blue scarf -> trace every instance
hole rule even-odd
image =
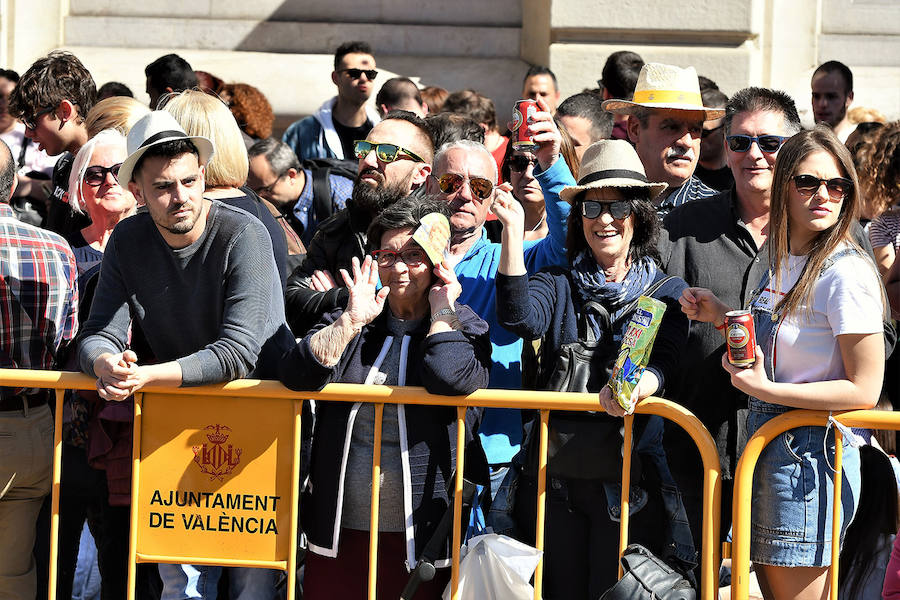
[[[619,282],[608,282],[602,269],[593,256],[589,249],[584,249],[574,260],[571,273],[575,287],[574,294],[582,306],[589,301],[597,302],[609,311],[611,323],[615,323],[622,315],[623,308],[637,298],[652,284],[657,275],[658,269],[655,262],[648,257],[640,258],[632,263],[624,279]],[[589,321],[597,338],[602,334],[596,321],[591,317]],[[617,337],[619,332],[614,333]]]

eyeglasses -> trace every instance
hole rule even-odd
[[[537,160],[534,156],[519,155],[515,155],[510,157],[508,164],[510,171],[517,172],[523,172],[527,170],[528,166],[537,164]]]
[[[590,201],[582,201],[581,204],[583,216],[589,219],[595,219],[600,217],[604,212],[608,212],[615,219],[621,220],[630,216],[633,211],[631,202],[627,201],[604,202]]]
[[[426,162],[420,157],[411,151],[394,144],[384,143],[375,143],[363,140],[358,140],[354,142],[354,151],[356,158],[362,160],[374,149],[378,160],[387,163],[400,159],[412,160],[416,162]]]
[[[805,174],[797,175],[792,178],[798,193],[805,197],[811,196],[817,192],[823,184],[826,186],[827,192],[830,198],[834,200],[842,200],[853,190],[853,182],[845,178],[839,177],[826,180],[813,175]]]
[[[363,73],[365,74],[368,80],[371,81],[375,80],[378,74],[378,70],[373,69],[348,68],[339,70],[339,72],[343,72],[348,74],[352,79],[359,79]]]
[[[273,189],[280,180],[286,176],[286,172],[276,177],[276,179],[271,183],[267,185],[254,190],[257,195],[264,197],[267,195],[272,193]]]
[[[732,151],[744,153],[749,151],[753,142],[756,142],[761,151],[769,154],[777,152],[789,136],[782,136],[765,134],[756,137],[745,135],[731,135],[726,137],[729,147]]]
[[[27,129],[32,131],[36,129],[36,123],[39,118],[44,115],[54,111],[56,108],[56,106],[52,106],[42,110],[37,113],[32,117],[28,118],[24,118],[20,119]]]
[[[441,191],[445,194],[451,194],[459,191],[464,183],[467,181],[472,194],[480,200],[484,200],[490,197],[493,191],[494,185],[490,180],[480,177],[465,177],[461,175],[453,173],[447,173],[435,179],[437,179]]]
[[[419,248],[410,248],[397,252],[385,249],[373,251],[372,255],[379,267],[385,268],[389,268],[394,266],[398,260],[403,262],[409,267],[417,267],[426,261],[427,255],[423,249]]]
[[[111,174],[116,183],[118,183],[118,173],[123,163],[118,163],[109,167],[97,166],[90,166],[85,171],[83,181],[93,187],[99,187],[105,183],[107,178],[107,173]]]

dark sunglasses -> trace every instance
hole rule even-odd
[[[811,196],[817,192],[824,183],[830,198],[834,200],[842,200],[850,193],[853,188],[853,184],[850,180],[840,177],[825,180],[809,174],[801,174],[793,177],[794,184],[798,192],[805,197]]]
[[[517,172],[525,172],[530,165],[534,165],[538,162],[536,158],[523,155],[515,155],[510,157],[508,164],[510,171]]]
[[[368,80],[371,81],[375,80],[378,74],[378,70],[373,69],[346,68],[348,69],[341,69],[340,72],[346,73],[353,79],[359,79],[363,73],[365,74]]]
[[[440,189],[443,193],[448,194],[454,193],[460,190],[463,184],[467,181],[473,196],[481,200],[484,200],[490,197],[493,191],[494,185],[490,180],[479,177],[465,177],[461,175],[453,173],[447,173],[437,178]]]
[[[774,153],[778,151],[785,141],[789,139],[789,136],[782,136],[765,134],[765,135],[756,136],[740,135],[731,135],[726,137],[729,148],[733,151],[743,153],[749,151],[753,142],[756,142],[761,151],[767,153]]]
[[[398,260],[403,262],[409,267],[415,267],[421,265],[427,259],[427,255],[423,249],[419,248],[409,248],[398,252],[384,249],[373,251],[372,255],[379,267],[385,268],[389,268],[394,266]]]
[[[629,217],[632,213],[632,204],[628,201],[603,202],[593,201],[581,201],[582,215],[589,219],[595,219],[600,217],[604,212],[608,212],[615,219],[621,220]]]
[[[28,130],[35,130],[37,125],[36,123],[40,116],[48,114],[52,112],[56,109],[56,106],[52,106],[44,109],[35,114],[33,117],[20,119]]]
[[[114,180],[118,184],[118,176],[122,163],[118,163],[109,167],[95,166],[88,167],[85,171],[83,181],[93,187],[100,187],[107,180],[107,173],[112,174]]]
[[[354,151],[356,158],[362,160],[374,149],[378,160],[387,163],[400,159],[412,160],[416,162],[425,162],[423,159],[411,151],[394,144],[384,143],[374,143],[363,140],[358,140],[354,142]]]

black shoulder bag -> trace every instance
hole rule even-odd
[[[626,549],[621,559],[623,570],[623,578],[601,595],[599,600],[696,600],[696,592],[688,581],[677,571],[639,544],[631,544]]]

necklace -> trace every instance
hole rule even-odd
[[[538,222],[528,233],[533,232],[539,229],[544,222],[546,217],[546,213],[544,213],[541,218]]]

